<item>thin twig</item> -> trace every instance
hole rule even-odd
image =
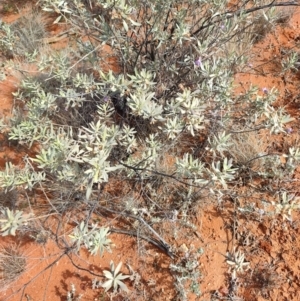
[[[110,232],[116,233],[127,234],[125,235],[135,236],[138,238],[140,238],[154,245],[161,250],[166,253],[167,253],[167,255],[173,259],[174,258],[174,254],[169,250],[169,245],[166,249],[166,246],[159,241],[158,241],[155,239],[151,238],[141,235],[134,231],[130,231],[119,229],[114,228],[110,228]]]
[[[73,68],[80,62],[86,58],[88,56],[97,50],[103,45],[101,44],[100,44],[97,46],[92,50],[85,55],[70,67],[68,68],[68,72],[69,71]]]
[[[154,235],[158,237],[158,240],[155,240],[150,238],[142,237],[144,239],[152,243],[157,246],[158,243],[161,247],[158,248],[162,249],[172,258],[174,258],[174,256],[171,251],[171,247],[168,244],[152,227],[147,223],[141,217],[133,215],[126,213],[122,213],[127,217],[137,220],[145,225]],[[114,213],[120,214],[121,213],[115,210],[109,209],[100,205],[99,204],[99,208],[109,212]],[[129,233],[125,231],[124,234],[138,236],[136,233],[132,232]],[[124,231],[122,230],[117,230],[120,231]]]

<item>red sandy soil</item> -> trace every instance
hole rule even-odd
[[[191,295],[188,300],[232,300],[227,297],[232,285],[229,280],[229,266],[226,262],[226,251],[232,252],[234,245],[239,245],[239,249],[245,254],[245,259],[250,262],[250,269],[238,277],[237,287],[238,295],[246,301],[300,301],[300,277],[299,273],[300,261],[300,236],[299,213],[294,213],[292,222],[283,221],[282,217],[260,219],[259,215],[247,215],[236,211],[233,202],[227,202],[218,206],[203,204],[197,208],[192,221],[197,228],[189,233],[178,233],[177,238],[168,242],[182,250],[177,262],[183,261],[188,254],[193,254],[201,248],[204,252],[199,258],[199,269],[202,275],[200,286],[202,294],[198,299]],[[17,243],[21,251],[25,254],[27,262],[26,270],[17,281],[13,282],[6,288],[1,288],[0,301],[18,301],[67,300],[67,293],[74,283],[78,294],[83,294],[81,300],[175,300],[176,292],[173,285],[174,281],[169,269],[171,259],[153,246],[125,235],[112,233],[109,237],[115,245],[112,254],[105,252],[103,257],[90,255],[82,248],[78,254],[71,254],[69,258],[50,236],[44,244],[38,244],[32,239],[18,235],[15,239],[9,238],[0,238],[2,244]],[[248,70],[236,76],[236,93],[242,93],[250,84],[269,89],[276,87],[280,93],[276,106],[286,106],[286,110],[296,119],[289,126],[294,130],[288,135],[274,135],[263,138],[271,140],[276,150],[286,150],[287,145],[296,145],[299,140],[299,74],[291,73],[283,79],[280,74],[283,49],[298,49],[300,13],[299,8],[285,27],[278,27],[253,48],[253,58]],[[130,292],[125,299],[124,295],[105,293],[103,289],[92,289],[93,278],[101,279],[103,269],[108,269],[111,259],[116,263],[123,261],[122,273],[131,274],[125,264],[129,264],[136,273],[135,281],[125,280]],[[8,77],[0,86],[1,115],[9,115],[12,107],[12,92],[16,90],[17,79]],[[4,167],[5,161],[11,161],[15,164],[20,164],[25,153],[12,147],[5,141],[1,141],[0,156],[0,166]],[[241,204],[260,204],[257,190],[262,189],[263,183],[254,183],[256,186],[246,200],[241,200]],[[299,168],[289,184],[298,195]],[[48,227],[54,230],[61,218],[54,216],[47,221]],[[69,228],[65,223],[61,231],[63,237],[68,238]],[[72,223],[76,220],[72,211],[63,217]],[[6,22],[12,21],[19,16],[12,14],[3,16]],[[172,230],[172,225],[165,225],[165,234]],[[53,27],[51,34],[56,34],[60,30]]]

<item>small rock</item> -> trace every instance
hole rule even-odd
[[[189,250],[187,246],[185,245],[187,244],[183,244],[179,247],[179,251],[183,253],[187,253]]]

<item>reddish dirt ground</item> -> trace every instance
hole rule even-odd
[[[181,249],[182,253],[177,261],[184,260],[184,257],[202,248],[203,253],[198,259],[201,276],[200,286],[202,294],[200,297],[189,296],[189,300],[230,300],[227,296],[233,285],[229,279],[229,266],[226,262],[226,252],[231,252],[234,245],[244,252],[246,261],[250,262],[250,269],[238,278],[237,289],[238,295],[246,301],[300,301],[300,278],[299,274],[300,260],[300,238],[299,212],[293,213],[293,222],[283,221],[280,216],[270,218],[256,214],[247,214],[237,211],[234,202],[227,202],[217,206],[206,203],[198,207],[193,218],[193,223],[198,228],[188,233],[180,233],[169,243]],[[89,255],[83,250],[68,257],[51,237],[43,244],[38,244],[31,238],[19,236],[15,239],[0,237],[2,245],[16,242],[27,258],[27,268],[20,278],[5,288],[1,288],[0,301],[15,301],[66,300],[67,293],[74,283],[78,294],[83,294],[81,300],[125,300],[123,296],[104,293],[103,289],[91,289],[93,278],[100,279],[103,269],[108,269],[110,260],[116,263],[123,261],[122,273],[131,274],[125,264],[129,264],[136,273],[134,281],[125,281],[130,290],[126,300],[174,300],[176,294],[173,284],[173,278],[168,267],[171,262],[170,258],[158,249],[128,236],[120,234],[112,233],[109,237],[115,245],[112,254],[105,252],[103,257]],[[269,89],[275,87],[280,92],[276,106],[286,106],[286,110],[296,119],[287,126],[293,129],[289,135],[280,134],[262,138],[271,140],[276,149],[286,150],[288,145],[296,145],[299,141],[299,91],[300,78],[298,73],[291,73],[283,79],[280,74],[283,49],[299,49],[299,37],[300,8],[298,9],[285,27],[277,26],[273,33],[269,34],[253,48],[253,58],[248,70],[236,76],[236,93],[242,93],[250,84]],[[0,86],[1,115],[9,116],[12,106],[12,93],[16,88],[17,80],[9,76]],[[15,164],[21,164],[25,151],[16,150],[5,141],[1,141],[0,156],[0,166],[4,167],[5,162],[11,161]],[[252,203],[261,206],[259,191],[265,183],[253,183],[255,187],[241,201],[241,206]],[[288,185],[299,195],[298,182],[300,177],[299,167]],[[49,228],[54,229],[58,223],[58,219],[54,216],[47,221]],[[2,18],[7,22],[12,21],[18,16],[9,14]],[[76,220],[72,211],[63,218],[72,222]],[[166,224],[165,234],[172,230],[172,225]],[[68,225],[62,232],[67,239]],[[60,30],[53,28],[51,34],[55,34]]]

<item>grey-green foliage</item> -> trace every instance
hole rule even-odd
[[[31,165],[28,158],[26,156],[25,161],[25,166],[22,168],[15,166],[10,162],[6,162],[5,170],[0,171],[0,187],[7,191],[12,190],[17,187],[24,187],[25,189],[32,190],[35,185],[44,181],[46,178],[44,171],[40,171],[36,172]]]
[[[243,272],[249,268],[250,262],[246,262],[244,253],[243,253],[239,250],[236,251],[235,248],[234,248],[232,253],[227,252],[227,261],[226,259],[227,264],[231,267],[232,271],[232,275],[233,279],[236,279],[237,277],[237,272],[243,273]]]
[[[14,96],[26,107],[27,114],[15,114],[10,122],[9,139],[32,145],[36,142],[42,147],[39,154],[32,160],[39,169],[49,172],[60,181],[67,180],[86,189],[86,199],[91,198],[94,184],[108,182],[110,173],[126,173],[130,178],[136,175],[135,167],[139,168],[141,177],[149,177],[151,170],[158,170],[168,139],[177,150],[187,143],[183,138],[204,136],[207,142],[202,158],[197,159],[198,166],[206,166],[203,173],[201,168],[196,175],[194,160],[179,151],[176,158],[177,175],[186,175],[188,169],[192,174],[192,181],[199,185],[218,183],[225,188],[228,182],[234,180],[234,168],[226,153],[230,148],[230,130],[241,131],[260,125],[268,128],[275,133],[284,132],[286,123],[293,120],[283,109],[276,109],[272,106],[277,94],[271,89],[263,95],[256,89],[251,89],[242,97],[234,96],[232,83],[235,70],[247,64],[247,57],[238,50],[244,36],[256,33],[249,31],[248,25],[258,20],[256,15],[251,15],[242,2],[238,5],[239,13],[228,11],[227,1],[183,1],[179,6],[176,0],[160,1],[114,1],[112,7],[105,1],[98,1],[105,12],[94,17],[90,14],[94,8],[94,2],[88,8],[85,2],[77,1],[51,2],[44,0],[38,2],[44,11],[56,11],[80,33],[81,29],[111,47],[112,56],[120,57],[121,73],[105,72],[98,66],[105,65],[107,57],[93,56],[97,51],[101,51],[102,45],[83,47],[86,43],[78,37],[81,53],[68,49],[43,53],[36,58],[41,74],[36,77],[27,77],[21,82],[20,89]],[[2,43],[10,45],[11,26],[3,24]],[[120,124],[115,117],[116,110],[126,120]],[[93,68],[99,75],[96,79],[87,68]],[[268,22],[272,22],[272,14],[264,13]],[[203,161],[204,156],[210,158],[209,152],[213,152],[213,158]],[[147,11],[147,18],[142,17],[143,11]],[[116,156],[116,149],[124,153]]]
[[[299,54],[295,51],[291,51],[291,52],[287,54],[287,56],[283,59],[281,63],[282,65],[282,73],[286,73],[285,72],[290,70],[297,71],[299,70]]]
[[[15,39],[14,34],[9,25],[5,23],[1,20],[1,22],[0,24],[2,33],[0,41],[1,49],[1,51],[5,53],[6,55],[11,54],[13,50],[14,44]]]
[[[285,112],[284,108],[280,108],[277,110],[273,107],[266,105],[265,110],[265,115],[268,119],[268,125],[270,128],[270,132],[273,133],[285,132],[285,124],[286,124],[294,120],[290,115]]]
[[[216,184],[220,184],[224,187],[222,188],[227,188],[227,184],[229,181],[234,179],[234,175],[236,170],[237,169],[233,167],[232,159],[227,160],[226,156],[223,161],[212,162],[211,169],[207,169],[207,173],[208,173],[211,180]]]
[[[16,230],[24,224],[25,224],[27,219],[24,215],[23,217],[23,212],[18,210],[15,211],[10,209],[6,207],[0,211],[1,212],[0,219],[0,227],[1,235],[4,236],[11,235],[15,236],[16,234]]]
[[[119,273],[122,266],[122,262],[119,263],[115,269],[114,261],[110,261],[110,270],[104,270],[103,273],[104,275],[108,280],[103,283],[102,286],[107,291],[112,288],[113,288],[114,292],[116,292],[120,286],[120,289],[127,292],[129,291],[127,287],[122,280],[124,280],[130,277],[130,275],[124,275],[121,273]]]
[[[182,177],[190,179],[196,183],[202,184],[206,184],[208,181],[204,179],[204,165],[199,159],[195,158],[193,158],[191,154],[184,154],[183,158],[182,159],[176,158],[176,169],[178,174]]]
[[[284,156],[286,159],[286,167],[289,173],[290,172],[294,172],[294,171],[298,165],[298,164],[300,161],[300,150],[299,148],[291,147],[289,148],[289,152],[288,154],[284,154]]]
[[[201,269],[199,269],[199,257],[203,254],[203,250],[199,249],[196,251],[192,251],[192,249],[187,249],[181,259],[176,263],[171,263],[169,267],[171,272],[175,279],[175,287],[177,290],[181,301],[182,300],[188,300],[188,296],[190,292],[194,293],[197,297],[201,297],[200,283],[202,275],[201,273]]]
[[[279,214],[282,215],[283,220],[288,219],[286,220],[292,221],[292,211],[300,209],[299,198],[294,195],[290,194],[289,194],[285,191],[284,191],[278,195],[278,201],[276,202],[273,201],[272,204],[274,205],[275,209],[275,214]]]
[[[111,252],[111,248],[112,242],[108,237],[109,233],[109,228],[101,227],[100,228],[96,225],[93,225],[91,229],[89,229],[87,223],[86,225],[83,220],[73,231],[69,236],[76,246],[77,252],[83,244],[89,251],[92,255],[96,255],[98,252],[102,257],[104,250]]]
[[[208,149],[215,155],[217,154],[215,153],[219,153],[223,154],[223,152],[229,149],[231,144],[229,141],[231,136],[229,133],[227,136],[225,132],[221,132],[223,133],[219,133],[218,135],[208,139],[209,145]]]
[[[199,192],[219,199],[231,193],[231,184],[240,176],[238,162],[234,161],[230,152],[231,142],[231,132],[242,132],[262,128],[269,129],[271,133],[286,133],[285,127],[292,119],[284,110],[273,105],[277,98],[277,92],[270,87],[251,87],[241,95],[236,95],[233,84],[235,72],[248,68],[247,51],[257,36],[262,20],[271,26],[275,23],[274,11],[248,10],[260,5],[262,1],[238,1],[237,6],[229,7],[227,0],[182,0],[147,1],[127,0],[67,1],[53,0],[39,0],[39,5],[44,11],[59,14],[55,22],[65,21],[76,33],[78,49],[68,47],[60,51],[43,51],[24,56],[25,62],[34,62],[39,68],[38,72],[25,74],[16,93],[13,114],[7,125],[2,120],[1,127],[11,141],[18,141],[20,145],[38,146],[36,155],[26,161],[25,167],[18,168],[10,164],[0,174],[0,185],[5,191],[20,186],[31,189],[39,184],[43,188],[51,186],[56,189],[67,183],[76,190],[86,190],[86,200],[82,204],[87,207],[92,202],[108,207],[121,216],[129,212],[137,218],[141,216],[153,235],[157,233],[154,229],[163,218],[159,217],[174,205],[187,216],[187,209],[194,200],[193,194]],[[69,235],[77,251],[83,246],[93,254],[109,251],[112,243],[108,237],[110,229],[82,222]],[[197,284],[200,277],[197,258],[184,259],[180,265],[170,265],[183,296],[187,296],[184,286],[189,278],[193,291],[199,295]],[[124,181],[132,181],[132,195],[139,195],[138,199],[127,205],[123,195],[112,200],[103,199],[103,186],[113,178],[118,176],[122,187]],[[106,290],[119,288],[128,291],[122,280],[130,276],[120,274],[121,263],[115,268],[112,261],[110,271],[103,271],[107,281],[102,285]],[[1,23],[0,43],[3,49],[13,53],[15,35],[13,26]],[[21,213],[4,211],[3,232],[11,231],[23,223]],[[290,149],[285,166],[292,172],[299,161],[298,149]],[[269,168],[256,176],[277,177],[279,162],[270,157]],[[189,187],[187,195],[178,201],[178,195],[172,193],[176,182]],[[231,257],[235,269],[245,266],[244,259],[239,253],[237,258]],[[287,68],[296,62],[294,56],[283,66]],[[115,61],[118,72],[107,71]],[[163,185],[163,194],[153,185]],[[174,160],[166,167],[166,157]],[[101,198],[96,200],[96,186]],[[21,70],[22,66],[15,64],[16,69]],[[145,190],[152,191],[149,197]]]

